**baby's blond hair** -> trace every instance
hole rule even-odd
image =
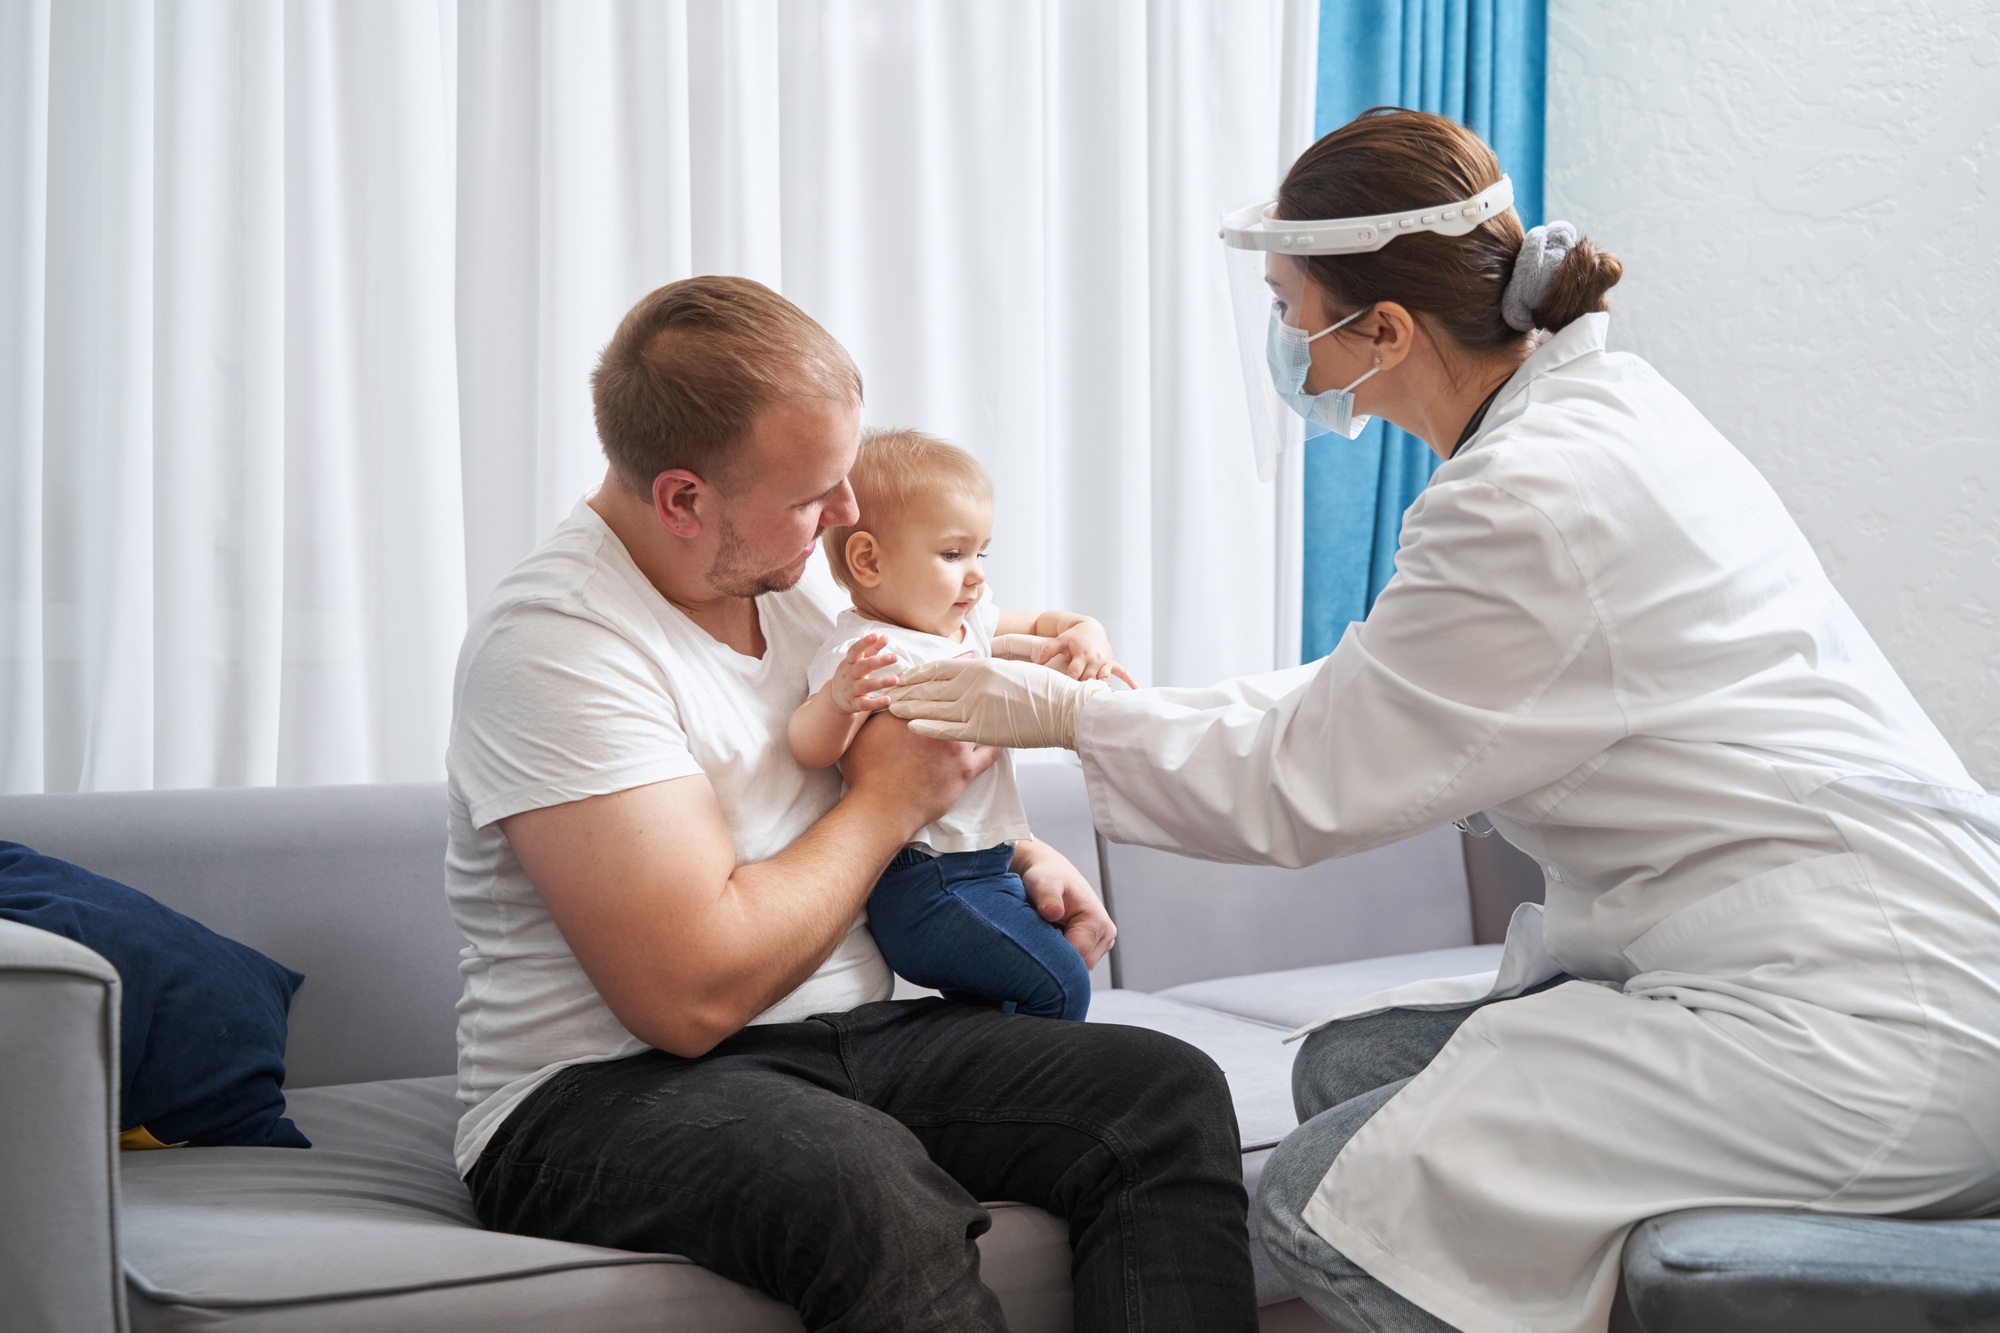
[[[835,579],[851,592],[858,588],[845,556],[849,538],[855,531],[868,531],[880,537],[880,525],[915,503],[947,495],[971,495],[991,502],[992,484],[984,468],[970,453],[939,438],[915,430],[896,428],[865,431],[849,478],[860,512],[855,524],[826,529],[824,549]]]

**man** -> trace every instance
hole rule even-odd
[[[962,1332],[1006,1327],[994,1295],[979,1282],[976,1239],[990,1224],[977,1199],[1027,1200],[1069,1220],[1078,1330],[1250,1330],[1256,1325],[1234,1119],[1221,1073],[1193,1048],[1150,1031],[1033,1019],[934,1000],[889,1002],[892,979],[858,914],[878,874],[915,831],[950,807],[992,753],[917,738],[893,718],[870,721],[847,756],[846,778],[797,766],[784,735],[829,618],[797,585],[821,530],[857,517],[846,476],[857,446],[861,380],[842,347],[785,299],[749,280],[704,277],[654,291],[623,320],[592,379],[598,431],[611,464],[604,484],[501,584],[470,626],[459,666],[450,750],[449,883],[455,917],[469,940],[459,1032],[462,1119],[456,1152],[484,1224],[507,1231],[683,1256],[795,1306],[811,1329]],[[1040,844],[1022,876],[1039,907],[1093,963],[1114,934],[1101,905],[1069,862]]]

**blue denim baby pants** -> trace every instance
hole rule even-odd
[[[1058,927],[1043,919],[1029,902],[1022,881],[1009,870],[1014,847],[1007,844],[981,851],[932,855],[907,847],[894,858],[877,883],[868,902],[869,926],[890,968],[913,983],[935,989],[953,1002],[996,1005],[1005,1010],[1042,1017],[1082,1019],[1088,1010],[1091,982],[1083,960]]]

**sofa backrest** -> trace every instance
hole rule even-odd
[[[452,1073],[455,1069],[455,1007],[462,991],[457,962],[465,942],[450,918],[444,885],[446,798],[443,783],[0,796],[0,836],[123,882],[306,975],[292,1012],[287,1053],[288,1087]],[[1080,769],[1060,762],[1020,764],[1020,786],[1032,826],[1098,883],[1096,848]]]
[[[291,1012],[286,1083],[291,1087],[452,1073],[455,1068],[455,1006],[461,992],[456,957],[464,942],[451,921],[442,884],[447,800],[441,784],[146,791],[0,797],[0,839],[18,842],[130,885],[306,975]]]
[[[0,796],[0,836],[120,880],[305,974],[293,1008],[287,1055],[289,1087],[453,1073],[461,938],[449,915],[444,886],[446,799],[442,783]],[[1097,840],[1080,769],[1074,763],[1022,761],[1016,770],[1029,824],[1105,892],[1121,931],[1109,971],[1119,985],[1148,991],[1195,980],[1472,943],[1465,864],[1455,830],[1440,829],[1382,849],[1299,871],[1209,863]]]

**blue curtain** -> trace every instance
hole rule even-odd
[[[1542,221],[1546,38],[1546,0],[1322,0],[1316,87],[1316,133],[1323,136],[1372,106],[1396,105],[1445,115],[1469,127],[1492,146],[1515,185],[1517,211],[1530,228]],[[1349,622],[1363,618],[1392,573],[1403,513],[1427,481],[1439,459],[1423,442],[1377,419],[1354,442],[1321,433],[1305,442],[1304,501],[1303,654],[1310,661],[1331,652]]]

